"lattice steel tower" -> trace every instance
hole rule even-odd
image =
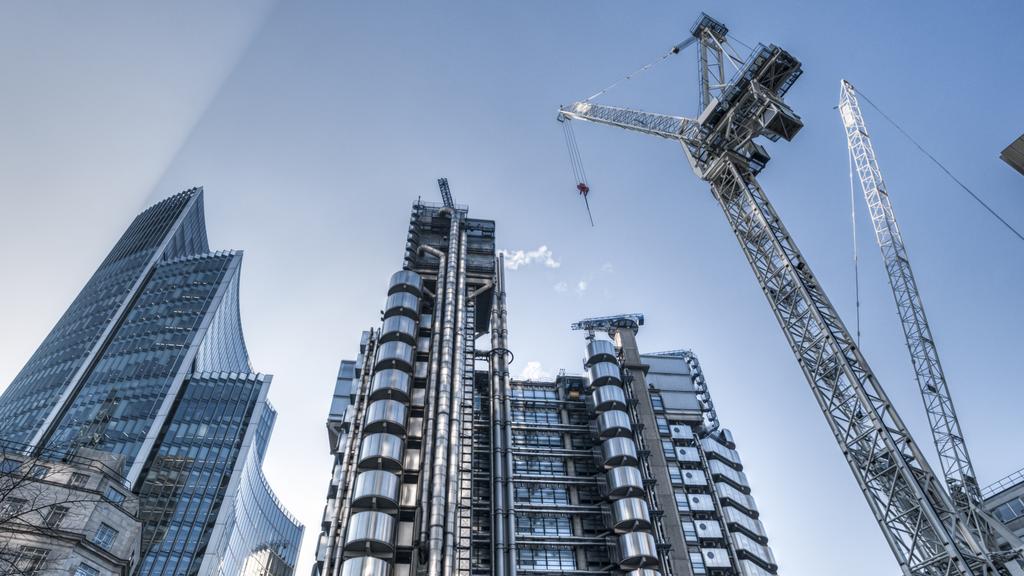
[[[680,142],[697,176],[709,183],[803,371],[835,437],[905,575],[922,576],[973,575],[1001,573],[981,542],[970,530],[938,480],[812,271],[755,178],[770,158],[756,138],[791,140],[803,123],[782,99],[801,73],[801,65],[791,54],[776,46],[757,45],[744,60],[728,42],[728,28],[703,14],[690,31],[699,45],[702,113],[695,119],[597,105],[585,100],[560,109],[560,117],[612,125]],[[730,82],[719,81],[727,65],[737,69]]]

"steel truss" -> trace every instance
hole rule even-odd
[[[981,493],[949,391],[906,250],[859,106],[853,86],[843,80],[839,108],[844,125],[849,149],[856,169],[895,300],[916,377],[924,403],[945,481],[957,507],[968,518],[970,527],[981,535],[988,531],[975,514],[982,501]]]
[[[906,576],[977,576],[1001,573],[983,552],[984,547],[966,527],[948,495],[943,489],[787,230],[755,178],[769,158],[753,140],[758,137],[791,139],[803,124],[781,99],[800,74],[800,62],[778,47],[757,45],[730,83],[714,95],[710,89],[714,73],[702,70],[710,66],[705,54],[729,53],[725,27],[704,14],[691,31],[701,44],[701,100],[709,102],[697,121],[578,103],[560,110],[564,117],[602,123],[663,137],[671,131],[675,132],[696,174],[709,183],[811,387],[813,393],[887,541]],[[646,120],[650,117],[675,119],[654,129]]]

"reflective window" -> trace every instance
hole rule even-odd
[[[94,536],[93,542],[105,549],[109,549],[113,544],[118,534],[117,530],[105,523],[101,523]]]
[[[535,535],[562,536],[568,536],[572,535],[572,531],[570,519],[567,515],[552,515],[520,513],[516,517],[516,523],[517,533]]]
[[[674,490],[674,496],[676,503],[677,509],[680,511],[689,511],[689,504],[687,500],[687,495],[680,490]]]
[[[522,570],[549,570],[553,571],[564,570],[574,570],[576,566],[575,557],[571,548],[550,546],[541,548],[523,546],[518,549],[518,564]]]
[[[670,428],[669,424],[667,420],[664,416],[660,415],[656,415],[655,419],[656,419],[657,428],[660,435],[670,435]]]
[[[565,460],[561,458],[541,456],[529,456],[515,455],[514,460],[513,472],[517,474],[532,475],[565,475],[567,472]]]
[[[551,447],[558,448],[562,447],[562,434],[556,431],[528,430],[513,430],[513,443],[515,446],[538,447]]]
[[[520,423],[560,424],[561,420],[561,415],[559,409],[537,408],[526,409],[518,408],[520,409],[513,408],[512,413],[512,421]]]
[[[553,400],[557,399],[557,392],[555,388],[547,386],[529,386],[524,385],[520,386],[514,386],[511,390],[513,398],[542,399],[548,399]]]
[[[73,472],[70,476],[68,480],[68,485],[74,488],[82,488],[86,486],[89,480],[89,475],[77,472]]]
[[[190,191],[169,198],[149,208],[135,219],[33,355],[0,398],[0,436],[9,442],[27,443],[42,425],[105,330],[117,316],[117,311],[130,295],[132,288],[144,274],[157,249],[172,232],[175,224],[197,192]],[[163,256],[170,258],[208,251],[201,202],[197,201],[182,219],[182,225],[166,248]]]
[[[699,552],[690,552],[689,554],[690,560],[694,575],[703,575],[707,573],[704,563],[702,554]]]
[[[30,576],[40,575],[47,571],[47,558],[49,554],[49,549],[30,546],[21,546],[18,551],[13,563],[15,568],[15,573],[24,576]]]
[[[75,571],[74,576],[100,576],[99,570],[87,564],[82,563],[78,566]]]
[[[108,486],[103,496],[108,500],[116,504],[120,504],[123,503],[126,497],[124,493],[117,489],[111,486]]]
[[[995,508],[993,512],[996,517],[1003,522],[1009,522],[1018,518],[1024,517],[1024,499],[1018,497]]]
[[[688,520],[683,520],[681,523],[685,539],[687,543],[697,543],[697,534],[695,526],[693,522]]]
[[[57,505],[50,508],[45,517],[44,522],[47,527],[52,528],[58,528],[66,517],[69,511],[68,506]]]
[[[539,504],[569,504],[567,487],[561,485],[551,485],[528,483],[516,483],[514,492],[516,502]]]

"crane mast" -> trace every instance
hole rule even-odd
[[[945,481],[959,510],[967,517],[975,530],[982,532],[986,529],[975,517],[974,510],[979,509],[982,501],[980,489],[954,407],[906,250],[873,149],[853,86],[842,80],[839,110],[844,125],[848,146],[861,186],[895,300],[916,377],[924,403]]]
[[[801,73],[801,64],[780,47],[757,45],[746,60],[739,59],[729,46],[726,27],[703,13],[690,31],[700,44],[700,99],[705,106],[697,119],[658,115],[582,102],[561,108],[559,117],[597,122],[679,141],[697,176],[708,182],[784,333],[820,407],[886,539],[906,576],[978,576],[1002,573],[973,532],[967,529],[951,498],[942,487],[813,273],[756,178],[770,157],[754,139],[789,140],[803,127],[800,119],[783,101],[783,97]],[[720,61],[737,69],[729,83],[720,80]]]
[[[950,393],[905,246],[861,111],[855,88],[847,80],[842,80],[838,110],[842,120],[853,165],[857,173],[896,304],[915,375],[925,408],[945,481],[956,507],[966,521],[967,527],[993,552],[996,548],[994,537],[997,532],[1017,550],[1021,543],[997,520],[984,511],[982,495]]]

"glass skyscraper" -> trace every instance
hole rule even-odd
[[[588,332],[582,374],[561,373],[552,382],[521,381],[511,378],[503,259],[495,254],[495,222],[470,218],[466,208],[418,203],[413,207],[403,266],[388,282],[382,323],[362,335],[357,359],[340,363],[327,427],[334,464],[316,552],[315,576],[481,576],[488,575],[771,576],[779,572],[730,431],[720,426],[700,364],[689,350],[642,354],[635,339],[643,318],[621,317],[606,329]]]
[[[239,315],[239,280],[242,252],[211,252],[207,241],[201,188],[184,191],[145,210],[133,222],[32,357],[0,398],[0,441],[32,451],[46,449],[72,452],[82,446],[125,456],[125,475],[140,499],[139,514],[144,523],[142,555],[136,572],[143,575],[240,574],[292,574],[303,529],[281,506],[263,477],[261,466],[276,414],[265,399],[272,377],[253,371],[245,346]]]

